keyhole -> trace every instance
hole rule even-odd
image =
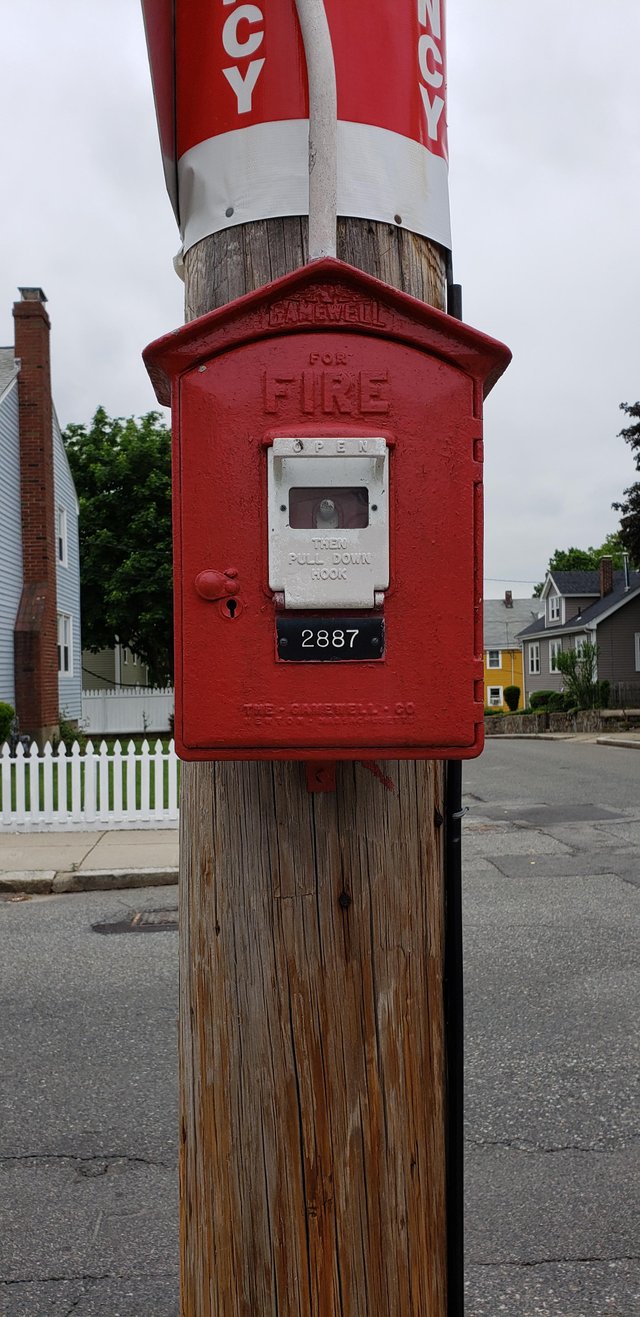
[[[237,605],[237,601],[233,598],[227,599],[226,606],[227,612],[232,620],[235,616]]]

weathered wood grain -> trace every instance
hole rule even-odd
[[[180,909],[181,1220],[182,1317],[446,1317],[445,1064],[443,1010],[444,885],[441,828],[443,777],[441,764],[413,762],[338,765],[336,794],[309,795],[302,763],[185,764],[182,780]],[[305,260],[306,220],[284,219],[248,225],[202,241],[186,257],[186,313],[188,319],[300,266]],[[444,304],[444,269],[441,254],[431,243],[385,225],[347,219],[339,222],[339,256],[437,306]]]

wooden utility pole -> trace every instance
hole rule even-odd
[[[182,1316],[191,1317],[445,1317],[447,1308],[446,1157],[446,1058],[443,993],[444,956],[443,765],[424,761],[338,764],[336,793],[309,794],[301,762],[184,763],[182,772],[180,910],[181,1216]],[[191,249],[185,259],[187,320],[204,313],[305,264],[307,220],[287,218],[258,222],[214,234]],[[445,264],[441,248],[400,228],[359,220],[341,220],[338,229],[338,257],[437,307],[445,306]]]

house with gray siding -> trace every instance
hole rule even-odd
[[[85,650],[82,656],[82,683],[84,691],[135,687],[148,688],[149,682],[148,668],[138,656],[125,646],[117,644],[113,647],[96,652]]]
[[[557,656],[561,651],[581,648],[587,640],[597,647],[597,679],[610,681],[612,687],[623,687],[632,692],[637,689],[640,704],[640,572],[626,569],[613,571],[612,558],[604,556],[597,571],[548,572],[540,598],[541,617],[518,633],[523,650],[524,679],[527,699],[538,689],[562,691],[563,678],[557,667]]]
[[[16,709],[21,731],[43,742],[57,731],[61,717],[74,721],[81,717],[81,654],[78,501],[51,395],[49,344],[50,324],[41,288],[22,288],[20,301],[14,303],[15,345],[0,349],[0,698]]]

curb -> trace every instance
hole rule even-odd
[[[625,739],[621,737],[617,738],[611,737],[598,737],[596,743],[600,745],[610,746],[616,748],[628,748],[640,750],[640,737],[633,739]]]
[[[640,749],[640,735],[634,738],[627,737],[623,734],[610,734],[606,736],[600,736],[594,732],[545,732],[519,733],[515,732],[503,733],[495,733],[485,733],[485,746],[491,741],[498,740],[502,741],[513,740],[560,741],[572,740],[609,746],[625,748]]]
[[[523,740],[554,741],[571,739],[594,734],[564,732],[559,733],[547,732],[511,732],[505,733],[485,731],[485,745],[491,740]]]
[[[0,893],[40,895],[119,890],[124,889],[174,885],[178,884],[178,868],[157,868],[57,871],[11,871],[0,873]]]

